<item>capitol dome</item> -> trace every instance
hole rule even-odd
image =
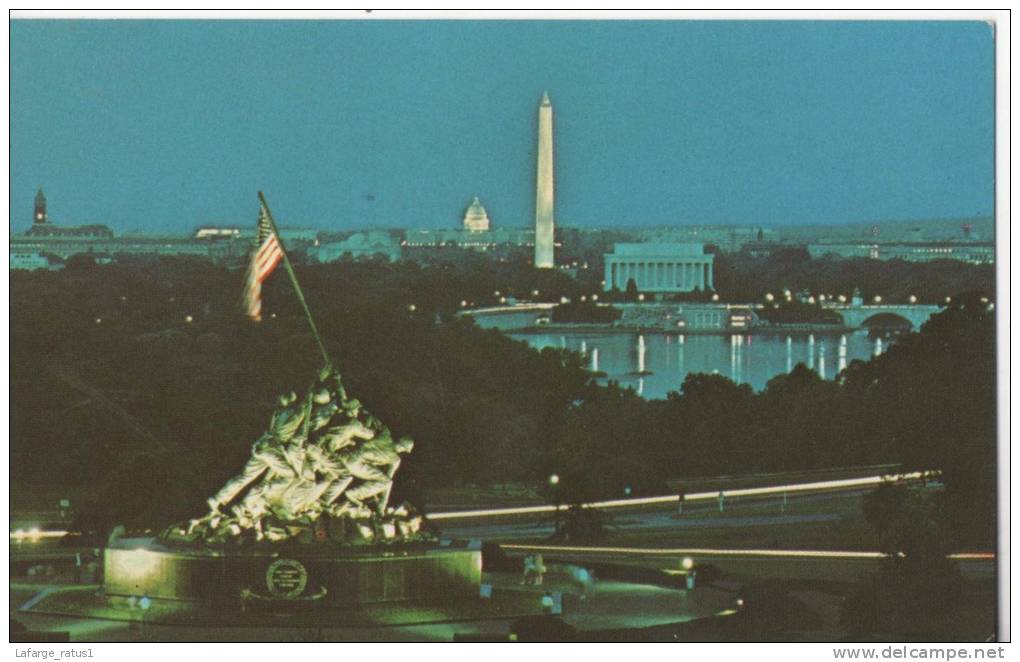
[[[490,222],[485,209],[480,202],[477,195],[467,209],[464,217],[463,224],[464,230],[472,232],[487,232],[490,228]]]

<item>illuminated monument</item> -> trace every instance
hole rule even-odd
[[[326,367],[305,395],[282,394],[265,432],[257,439],[245,467],[208,500],[209,512],[203,517],[169,527],[159,537],[112,540],[105,552],[104,593],[108,598],[166,600],[198,607],[244,610],[257,607],[274,611],[298,609],[348,609],[372,604],[407,601],[443,603],[477,597],[481,574],[481,553],[478,547],[442,545],[423,526],[423,518],[410,504],[388,505],[392,483],[402,459],[414,446],[409,438],[394,439],[386,426],[365,410],[357,399],[348,396],[338,374]]]
[[[539,109],[537,169],[536,192],[535,240],[535,250],[534,267],[539,268],[554,268],[554,185],[553,164],[552,107],[547,93],[544,93]]]
[[[467,209],[463,221],[463,230],[470,232],[488,232],[490,229],[490,221],[486,211],[479,199],[476,195]]]
[[[389,429],[347,392],[321,340],[282,245],[267,205],[261,196],[260,229],[266,232],[262,250],[254,251],[252,267],[266,263],[257,259],[271,249],[290,275],[325,364],[308,390],[300,396],[293,392],[282,394],[264,432],[254,443],[247,464],[207,501],[209,510],[204,516],[166,528],[157,538],[112,538],[105,552],[104,595],[114,600],[158,600],[204,608],[246,610],[257,605],[274,611],[296,609],[346,609],[379,603],[414,601],[443,604],[478,597],[481,574],[481,545],[441,543],[424,527],[424,518],[408,503],[390,506],[392,485],[403,458],[414,448],[409,437],[394,438]]]

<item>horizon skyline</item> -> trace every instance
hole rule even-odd
[[[906,225],[914,223],[928,224],[945,223],[955,223],[963,221],[990,221],[994,225],[994,215],[928,218],[898,218],[855,220],[832,223],[811,223],[766,225],[757,223],[708,223],[682,222],[671,224],[619,226],[582,226],[557,222],[556,229],[602,231],[636,231],[654,229],[691,227],[724,228],[758,228],[768,230],[776,230],[784,228],[843,228],[879,224]],[[116,227],[100,222],[81,223],[54,221],[49,213],[49,200],[47,196],[47,224],[59,227],[72,227],[98,224],[107,226],[118,236],[150,235],[155,236],[177,236],[181,234],[190,234],[199,228],[218,227],[253,231],[256,223],[241,221],[216,224],[197,224],[189,228],[164,232],[158,230],[132,229],[121,230]],[[328,233],[338,233],[391,230],[396,231],[427,231],[462,230],[463,213],[448,226],[431,227],[392,225],[353,225],[342,228],[324,228],[312,225],[296,225],[285,222],[279,224],[282,229],[295,230],[317,230]],[[492,225],[490,229],[495,232],[501,229],[520,230],[534,230],[534,221],[520,225]],[[33,225],[30,219],[22,230],[27,231]],[[12,223],[11,232],[16,234]],[[484,208],[484,201],[480,201]]]
[[[182,233],[203,225],[249,225],[257,213],[255,191],[262,188],[278,210],[282,225],[340,231],[370,228],[443,229],[457,227],[473,195],[482,199],[495,227],[532,228],[538,100],[547,88],[557,111],[557,226],[620,228],[722,225],[776,227],[987,218],[994,217],[994,40],[981,22],[519,21],[104,21],[12,20],[11,233],[30,227],[30,199],[40,187],[47,192],[53,222],[60,225],[106,224],[120,233]],[[517,57],[495,62],[491,45],[507,46]],[[638,107],[641,123],[613,109]],[[830,71],[810,66],[825,55]],[[534,73],[551,62],[555,74]]]

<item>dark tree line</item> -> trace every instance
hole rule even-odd
[[[562,477],[563,497],[622,496],[625,485],[635,493],[661,493],[668,478],[889,462],[920,468],[943,467],[951,503],[971,540],[988,535],[994,512],[994,314],[977,298],[959,297],[919,333],[906,335],[876,360],[852,363],[839,382],[824,381],[803,366],[773,379],[760,394],[717,375],[690,375],[666,401],[647,401],[614,384],[599,386],[574,353],[549,348],[541,352],[455,315],[463,300],[491,300],[497,290],[541,291],[568,297],[581,287],[566,275],[480,259],[463,265],[365,262],[299,267],[299,276],[330,352],[352,393],[397,433],[414,436],[417,448],[401,468],[397,495],[420,501],[432,488],[475,483],[540,482],[553,471]],[[11,479],[16,486],[42,482],[87,484],[96,492],[92,513],[101,519],[158,525],[202,511],[204,499],[242,466],[256,437],[265,429],[276,394],[307,388],[321,361],[283,273],[266,282],[263,324],[248,323],[238,312],[243,273],[188,259],[128,260],[105,266],[75,265],[61,272],[11,273]]]

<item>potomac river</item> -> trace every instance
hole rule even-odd
[[[669,391],[678,390],[686,375],[697,372],[719,374],[760,391],[773,376],[789,372],[797,363],[803,363],[824,378],[832,379],[853,359],[865,360],[884,351],[891,340],[869,336],[867,331],[786,334],[773,331],[743,334],[709,334],[643,333],[628,330],[591,332],[552,330],[540,332],[534,327],[525,332],[513,331],[527,326],[523,318],[505,315],[475,315],[475,322],[481,327],[502,329],[511,337],[522,340],[538,350],[547,347],[560,348],[582,353],[589,368],[606,374],[599,381],[614,380],[647,398],[665,398]]]

